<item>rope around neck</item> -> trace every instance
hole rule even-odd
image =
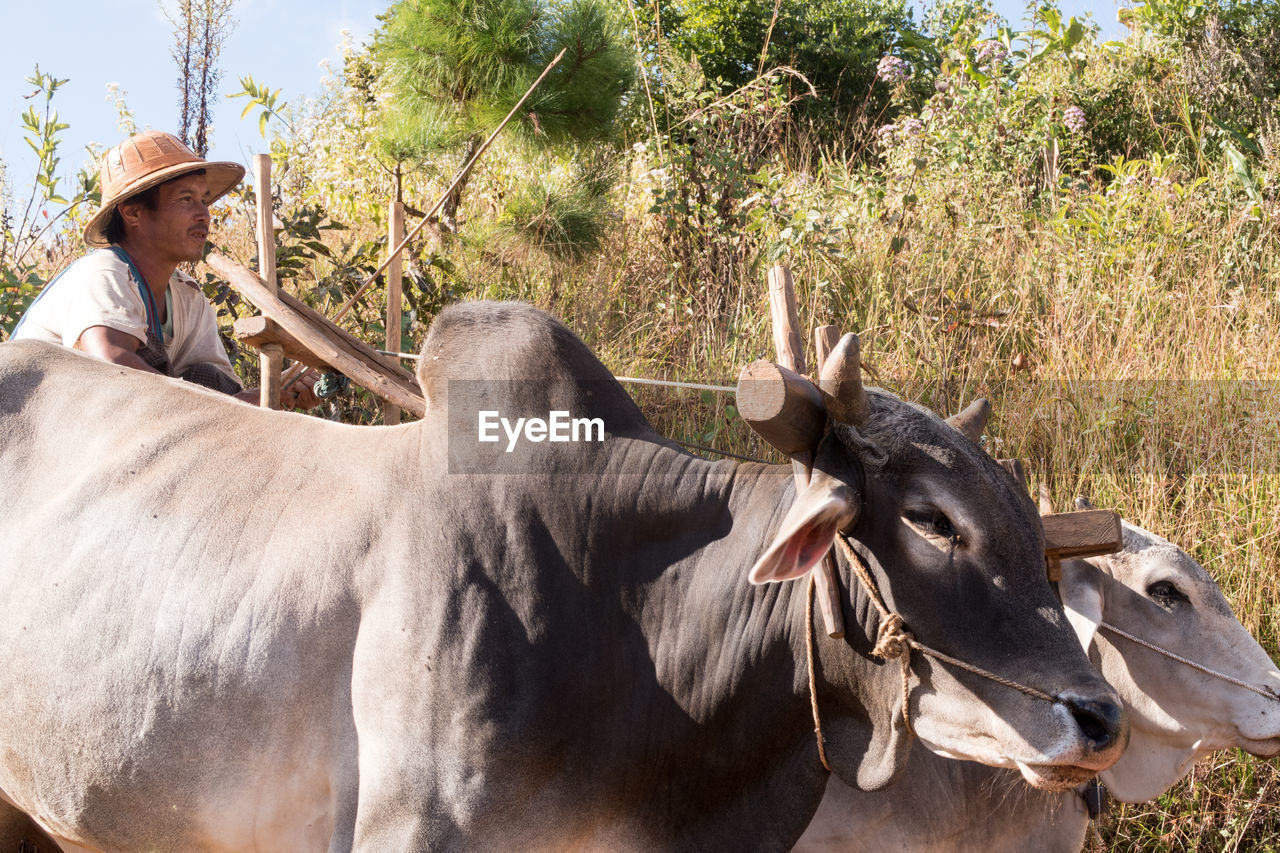
[[[1280,696],[1273,691],[1265,688],[1261,688],[1220,672],[1176,654],[1127,632],[1104,621],[1099,623],[1100,627],[1169,658],[1206,674],[1251,691],[1272,700],[1280,701]]]

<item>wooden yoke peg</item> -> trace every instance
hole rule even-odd
[[[824,325],[814,329],[816,364],[816,373],[820,375],[827,357],[839,342],[841,335],[838,325]]]
[[[792,274],[787,266],[778,263],[768,271],[768,285],[773,333],[776,353],[780,367],[798,374],[806,373]],[[813,569],[818,602],[828,635],[833,638],[844,637],[844,628],[835,581],[830,562],[825,559]],[[805,380],[817,396],[823,420],[817,432],[817,439],[803,449],[797,449],[791,456],[797,493],[808,485],[817,445],[825,428],[825,408],[821,403],[821,393],[812,383]]]
[[[839,327],[834,325],[824,325],[814,329],[816,373],[821,374],[827,357],[839,342],[841,337]],[[830,579],[834,600],[832,621],[827,623],[829,635],[836,640],[844,636],[843,622],[839,609],[838,596],[834,596],[835,588],[835,580],[839,575],[833,550],[829,550],[824,556],[822,569]]]
[[[1020,460],[1015,457],[1010,459],[997,459],[998,464],[1011,474],[1023,487],[1029,491],[1029,483],[1023,466]]]

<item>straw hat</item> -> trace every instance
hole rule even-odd
[[[229,162],[207,162],[198,156],[173,135],[158,131],[146,131],[132,136],[103,155],[100,176],[103,200],[101,206],[85,227],[84,240],[91,246],[107,246],[105,230],[111,214],[119,203],[138,193],[181,175],[205,169],[209,193],[207,201],[211,204],[238,184],[245,174],[245,169],[238,164]]]

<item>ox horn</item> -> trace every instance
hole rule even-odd
[[[947,419],[947,423],[959,431],[976,444],[980,443],[981,438],[991,414],[991,404],[984,398],[977,398],[970,405],[960,412]]]
[[[1013,476],[1022,486],[1024,490],[1029,490],[1029,485],[1024,467],[1019,459],[1014,458],[1012,459],[1001,459],[997,460],[998,464]]]
[[[856,426],[864,425],[870,413],[870,404],[861,381],[860,344],[858,336],[853,333],[846,333],[827,357],[822,367],[819,385],[829,399],[827,404],[828,414],[836,421]]]

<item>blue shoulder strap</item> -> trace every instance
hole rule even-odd
[[[163,331],[153,296],[143,277],[137,269],[129,255],[120,246],[112,245],[105,248],[117,256],[120,260],[126,264],[137,286],[146,310],[148,326],[155,340],[163,347],[164,341]]]
[[[162,345],[164,341],[163,332],[152,295],[143,278],[126,252],[113,244],[105,249],[113,252],[120,260],[126,264],[138,288],[146,310],[148,326],[157,341]],[[21,327],[30,311],[64,274],[89,255],[85,255],[62,270],[44,287],[15,326],[10,337],[12,338]]]

